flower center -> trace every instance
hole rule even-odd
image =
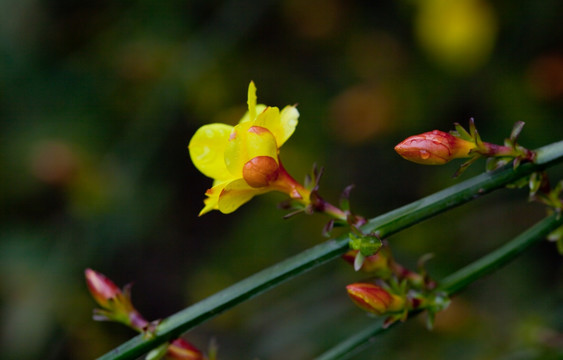
[[[269,156],[258,156],[253,158],[244,164],[242,174],[243,172],[243,177],[250,187],[256,188],[268,186],[269,184],[277,179],[279,174],[279,166],[275,159]]]

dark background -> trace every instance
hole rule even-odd
[[[320,193],[333,202],[343,188],[353,183],[352,206],[357,213],[372,217],[473,176],[485,168],[481,160],[458,180],[451,177],[460,161],[441,167],[426,167],[403,161],[392,148],[406,136],[435,129],[449,130],[473,116],[484,140],[501,144],[515,121],[526,121],[520,142],[531,149],[562,139],[563,62],[560,1],[410,0],[387,1],[301,0],[265,1],[116,1],[24,0],[0,2],[0,255],[1,357],[8,359],[90,359],[106,352],[134,335],[127,327],[91,321],[92,302],[82,275],[87,266],[105,274],[121,286],[134,281],[133,303],[149,319],[163,318],[266,267],[323,241],[321,230],[326,219],[319,215],[284,220],[275,205],[284,198],[279,194],[262,195],[229,216],[216,212],[197,217],[210,182],[192,166],[186,146],[197,127],[210,122],[236,123],[245,110],[248,82],[256,81],[259,102],[280,107],[298,102],[301,122],[281,153],[286,168],[299,180],[316,164],[326,167]],[[391,330],[355,359],[475,359],[519,359],[556,358],[563,346],[563,265],[553,243],[543,242],[503,269],[471,286],[438,318],[435,330],[427,332],[421,317]],[[363,277],[341,261],[335,261],[238,307],[191,331],[186,338],[204,350],[212,337],[219,343],[219,359],[310,359],[372,321],[348,301],[344,286]],[[526,190],[502,190],[416,226],[389,239],[399,261],[413,268],[422,254],[435,253],[428,270],[438,280],[518,234],[546,214],[543,206],[527,202]],[[549,172],[555,182],[563,176],[561,166]]]

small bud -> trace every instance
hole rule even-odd
[[[250,187],[258,188],[267,186],[278,178],[279,172],[279,165],[274,158],[267,156],[257,156],[245,163],[242,171],[243,177]]]
[[[354,283],[356,284],[351,284],[346,287],[348,294],[354,303],[362,309],[369,312],[379,315],[400,311],[404,309],[405,301],[404,299],[396,295],[390,293],[378,285],[367,283]]]
[[[171,343],[168,348],[165,358],[167,360],[203,360],[204,357],[201,351],[185,340],[181,338],[178,338]]]
[[[447,133],[437,130],[409,137],[400,143],[395,148],[396,152],[405,159],[416,163],[430,165],[439,165],[444,164],[453,159],[469,157],[470,150],[477,148],[474,142],[468,141]]]
[[[121,290],[109,279],[102,274],[95,271],[91,269],[85,269],[85,275],[86,279],[89,290],[94,299],[102,308],[107,308],[111,307],[109,301],[116,298],[117,296],[121,294]]]
[[[148,321],[144,319],[140,313],[134,308],[131,302],[130,288],[130,284],[125,287],[123,291],[116,286],[113,282],[102,274],[90,269],[85,269],[85,275],[89,290],[94,299],[103,309],[94,309],[94,320],[104,321],[108,320],[122,323],[140,332],[150,330]]]
[[[366,256],[360,269],[361,271],[370,273],[374,273],[374,276],[381,278],[388,276],[391,272],[389,261],[390,261],[388,256],[390,255],[385,246],[374,255]],[[360,250],[350,250],[341,256],[344,260],[353,265],[355,261],[357,254]]]

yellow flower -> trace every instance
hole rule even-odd
[[[257,103],[256,88],[252,81],[248,89],[248,111],[235,127],[217,123],[205,125],[196,131],[188,146],[192,162],[205,175],[213,179],[213,187],[206,191],[205,207],[200,212],[200,216],[212,210],[218,210],[224,213],[231,213],[255,196],[271,191],[278,191],[286,193],[292,198],[308,204],[310,192],[294,180],[284,169],[279,158],[279,149],[293,133],[297,125],[299,114],[295,106],[287,106],[281,111],[276,107],[268,107]]]
[[[419,6],[415,21],[415,32],[421,47],[439,64],[453,73],[466,74],[474,72],[488,61],[494,48],[498,30],[498,17],[489,1],[479,0],[425,0],[418,2]]]

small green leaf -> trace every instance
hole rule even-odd
[[[365,259],[365,257],[359,250],[356,254],[354,261],[354,269],[355,271],[359,271],[362,267],[364,263]]]
[[[561,226],[550,233],[547,237],[548,240],[551,241],[559,241],[562,237],[563,239],[563,226]]]
[[[520,157],[516,157],[515,159],[514,157],[513,164],[513,169],[517,169],[520,164],[522,160],[522,158]]]
[[[534,196],[540,188],[541,185],[543,181],[543,175],[539,172],[535,172],[531,174],[529,178],[529,182],[530,196]]]
[[[158,347],[152,350],[146,355],[145,360],[158,360],[164,357],[167,351],[169,343],[167,342],[162,344]]]
[[[350,233],[349,234],[349,247],[353,250],[360,250],[361,245],[362,241],[361,237],[352,232]]]
[[[383,246],[382,242],[379,238],[375,233],[369,234],[364,234],[351,232],[349,235],[349,244],[350,248],[354,250],[358,250],[365,256],[370,256],[374,254]]]
[[[343,191],[340,197],[340,203],[339,201],[340,209],[344,211],[349,211],[350,209],[350,200],[349,200],[351,192],[354,187],[354,185],[348,185]]]
[[[474,119],[472,116],[469,120],[469,125],[470,135],[472,139],[475,139],[477,134],[477,132]]]
[[[511,139],[513,143],[515,143],[525,124],[523,121],[518,121],[514,124],[510,137],[510,141]]]
[[[329,238],[334,227],[335,223],[335,219],[332,219],[327,222],[327,223],[323,228],[322,232],[323,236]]]
[[[488,157],[486,163],[486,171],[489,172],[496,170],[509,163],[512,159],[513,158],[503,157]]]
[[[528,186],[529,182],[526,176],[525,178],[521,178],[513,182],[506,185],[507,188],[514,189],[524,188],[524,187]]]
[[[382,246],[383,245],[381,240],[376,236],[371,234],[370,234],[363,236],[360,247],[359,251],[365,256],[370,256],[376,253]]]
[[[457,130],[449,132],[451,133],[451,134],[464,140],[471,141],[473,140],[472,136],[458,123],[454,123],[455,129]]]
[[[307,174],[305,177],[304,182],[304,187],[306,188],[310,188],[311,184],[312,184],[312,180],[311,175]]]
[[[470,165],[474,163],[477,159],[481,157],[478,153],[471,158],[460,166],[454,174],[453,177],[457,177],[464,173]]]

